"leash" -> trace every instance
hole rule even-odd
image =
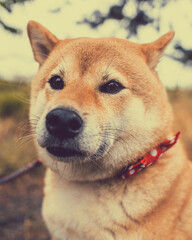
[[[17,178],[22,175],[23,175],[28,172],[35,168],[39,167],[43,164],[42,163],[39,159],[34,162],[28,164],[19,170],[12,173],[8,175],[1,178],[0,179],[0,185],[4,184],[16,179]]]

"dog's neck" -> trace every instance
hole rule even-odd
[[[174,135],[164,140],[164,142],[162,143],[150,152],[145,155],[145,156],[141,158],[135,163],[124,167],[121,172],[119,176],[123,179],[127,179],[135,175],[146,168],[150,166],[160,158],[163,154],[165,152],[173,146],[175,145],[179,137],[180,133],[181,132],[179,132]]]

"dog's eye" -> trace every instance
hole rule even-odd
[[[123,89],[126,88],[120,84],[120,83],[114,80],[112,80],[108,82],[103,85],[102,84],[99,88],[100,92],[111,94],[115,94],[119,92]]]
[[[63,89],[64,87],[64,83],[60,76],[56,75],[54,76],[53,76],[49,79],[49,83],[52,89],[59,90]]]

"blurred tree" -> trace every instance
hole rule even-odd
[[[34,1],[32,0],[0,0],[0,10],[3,9],[7,11],[8,13],[12,13],[13,6],[16,4],[23,4],[27,1]],[[0,18],[0,24],[5,30],[14,34],[21,34],[21,30],[17,28],[10,26],[7,24]]]
[[[192,49],[187,49],[183,47],[182,46],[180,43],[177,43],[174,47],[177,52],[178,54],[179,52],[179,57],[177,56],[171,56],[173,59],[181,62],[184,64],[192,64]]]
[[[150,10],[154,8],[158,8],[165,7],[168,2],[167,0],[120,0],[120,3],[117,5],[110,6],[108,11],[105,15],[98,10],[94,11],[90,18],[85,18],[81,21],[77,23],[80,24],[87,24],[91,26],[92,28],[96,28],[102,24],[106,21],[110,19],[115,19],[115,20],[123,22],[124,28],[127,29],[128,34],[127,37],[129,37],[132,35],[137,35],[138,27],[153,23],[157,30],[159,30],[159,17],[153,18],[150,15]],[[125,8],[131,1],[135,6],[135,13],[130,15],[126,14]],[[147,9],[148,11],[145,10]]]
[[[139,27],[145,26],[149,24],[152,25],[158,32],[160,29],[160,14],[158,15],[156,10],[156,14],[150,14],[155,10],[159,9],[159,13],[162,8],[165,8],[169,1],[165,0],[120,0],[119,3],[111,6],[109,6],[107,13],[103,13],[99,10],[95,10],[89,18],[85,18],[81,21],[77,22],[79,24],[88,24],[92,28],[97,28],[101,25],[105,23],[107,20],[112,19],[120,21],[122,27],[124,27],[127,31],[127,39],[133,35],[137,35]],[[174,47],[174,53],[168,56],[173,59],[179,61],[185,64],[192,64],[192,49],[186,49],[180,44],[182,43],[177,43]],[[131,12],[129,10],[127,14],[126,8],[129,8],[129,4],[134,4],[135,11]]]

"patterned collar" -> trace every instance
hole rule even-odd
[[[147,167],[148,167],[158,160],[162,155],[165,152],[175,144],[179,138],[180,132],[179,132],[175,134],[175,135],[164,140],[164,142],[150,152],[145,155],[145,156],[141,158],[135,163],[124,167],[120,175],[122,179],[127,179],[133,176],[141,171]]]

